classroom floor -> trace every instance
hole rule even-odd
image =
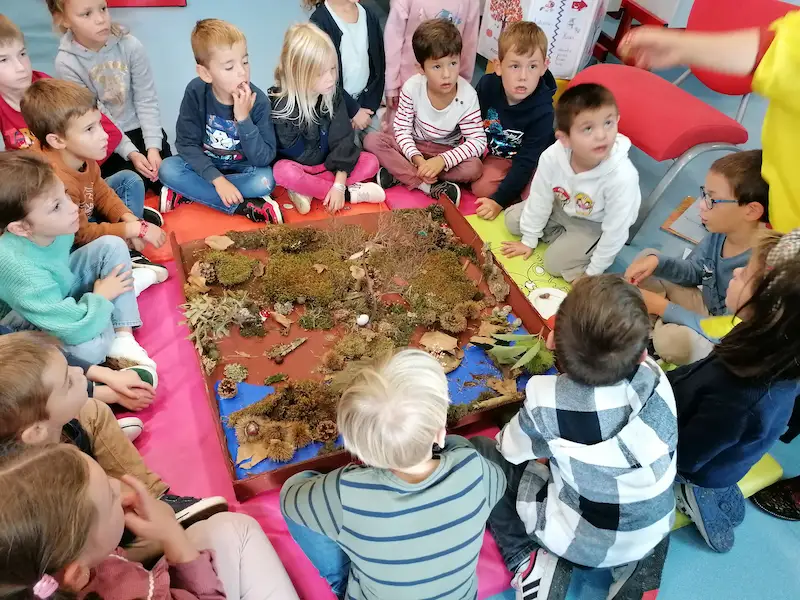
[[[159,364],[162,377],[156,405],[142,416],[147,428],[137,445],[147,461],[179,493],[199,495],[222,494],[234,500],[222,456],[214,437],[213,426],[206,402],[206,392],[191,345],[183,339],[186,335],[176,305],[182,300],[176,279],[147,291],[141,302],[145,324],[138,336]],[[749,504],[746,520],[736,533],[737,544],[728,555],[713,554],[690,527],[674,533],[659,598],[666,600],[790,599],[800,597],[800,572],[797,568],[800,526],[768,517]],[[247,34],[253,68],[252,81],[264,89],[270,86],[285,27],[304,18],[298,2],[282,4],[277,14],[273,2],[250,0],[223,3],[213,0],[189,0],[187,9],[115,9],[114,18],[126,24],[150,51],[161,102],[163,124],[174,141],[174,122],[185,85],[195,73],[188,37],[195,20],[213,16],[228,19],[241,27]],[[631,246],[625,248],[613,269],[622,270],[639,249],[652,246],[678,256],[688,244],[659,229],[673,208],[687,195],[694,195],[715,155],[705,155],[686,169],[651,215]],[[257,517],[270,536],[304,600],[324,600],[332,598],[321,581],[309,576],[309,565],[286,534],[272,493],[253,500],[238,508]],[[51,72],[57,45],[43,1],[0,0],[0,11],[16,21],[26,33],[35,68]],[[488,542],[480,561],[481,598],[512,599],[514,594],[505,589],[509,578],[498,565],[497,550]],[[578,573],[570,590],[570,599],[591,600],[605,598],[603,575]],[[643,194],[648,194],[666,168],[634,149],[630,155],[639,170]],[[683,87],[731,116],[736,111],[737,99],[719,97],[691,78]],[[788,446],[778,443],[771,453],[782,464],[788,477],[800,474],[800,441]],[[752,136],[746,147],[757,147],[766,103],[755,97],[748,108],[745,123]],[[680,71],[665,73],[672,80]]]

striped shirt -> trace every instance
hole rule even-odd
[[[401,90],[398,109],[394,121],[394,129],[397,142],[409,162],[415,156],[421,154],[416,145],[416,141],[426,141],[451,146],[452,149],[441,154],[447,171],[469,158],[481,158],[488,145],[483,127],[477,93],[465,79],[459,78],[456,96],[446,108],[439,110],[432,105],[427,90],[427,79],[422,73],[409,78]]]
[[[336,541],[351,561],[346,600],[475,600],[477,596],[477,564],[486,522],[493,507],[506,491],[506,479],[500,468],[480,456],[465,438],[448,436],[439,464],[433,473],[422,482],[413,484],[403,481],[389,470],[350,465],[324,475],[299,474],[286,481],[281,492],[281,509],[284,517]]]

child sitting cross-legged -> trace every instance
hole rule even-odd
[[[727,314],[725,295],[735,269],[745,267],[749,260],[755,235],[767,217],[769,188],[761,175],[762,153],[759,149],[729,154],[713,163],[701,190],[704,201],[700,211],[702,221],[709,232],[686,259],[665,256],[652,249],[644,250],[625,272],[626,278],[641,288],[650,313],[658,316],[652,336],[654,349],[662,359],[677,365],[689,364],[707,356],[713,345],[700,333],[704,317]]]
[[[275,184],[270,165],[275,157],[275,136],[270,117],[270,103],[264,92],[252,84],[250,78],[250,61],[246,37],[235,25],[219,19],[204,19],[197,22],[191,34],[191,41],[198,76],[187,85],[180,108],[176,128],[176,147],[179,155],[163,160],[158,174],[163,185],[160,201],[160,212],[170,212],[180,201],[195,201],[229,215],[241,215],[255,222],[283,223],[280,206],[270,196]]]
[[[183,530],[169,506],[149,495],[143,484],[128,474],[120,480],[108,476],[93,459],[67,443],[11,448],[0,461],[0,569],[0,585],[6,598],[22,599],[101,598],[120,600],[162,598],[210,600],[273,599],[297,600],[297,595],[276,553],[258,523],[250,515],[222,512]],[[150,571],[118,547],[126,526],[144,540],[164,546],[163,556]]]
[[[60,339],[71,354],[93,364],[98,364],[109,358],[122,359],[155,367],[155,363],[133,337],[132,329],[142,325],[135,296],[130,254],[123,238],[106,234],[71,252],[76,233],[80,227],[79,208],[67,195],[64,186],[49,163],[40,155],[30,151],[0,152],[0,268],[0,324],[13,329],[41,329]]]
[[[720,553],[730,550],[734,542],[734,528],[743,521],[745,513],[744,500],[737,484],[784,432],[800,390],[800,369],[797,358],[800,354],[800,233],[799,229],[785,235],[766,230],[762,231],[746,266],[735,269],[726,294],[726,307],[737,318],[723,317],[732,329],[719,342],[708,357],[670,372],[668,376],[675,393],[679,424],[678,474],[682,483],[675,489],[679,507],[690,517],[709,546]]]
[[[534,376],[528,383],[523,407],[493,440],[479,437],[471,440],[480,453],[501,466],[508,481],[508,491],[490,515],[488,525],[513,576],[512,584],[521,600],[564,600],[568,586],[570,563],[591,567],[612,567],[613,585],[607,598],[638,600],[658,590],[675,509],[674,486],[678,432],[674,395],[665,375],[646,352],[651,324],[639,290],[616,275],[586,277],[577,282],[558,310],[555,331],[547,338],[547,346],[554,350],[560,375]]]
[[[375,177],[379,167],[376,157],[359,149],[355,142],[355,135],[342,92],[337,86],[339,76],[336,50],[329,36],[311,22],[290,27],[285,36],[278,67],[275,72],[275,86],[269,90],[272,107],[272,117],[278,142],[278,161],[274,164],[275,181],[288,190],[290,199],[300,214],[309,213],[313,198],[320,199],[329,212],[334,213],[343,208],[346,203],[382,203],[386,194],[377,184],[366,181]]]
[[[566,91],[561,97],[556,107],[556,142],[541,155],[528,197],[505,212],[505,224],[512,234],[521,236],[521,242],[503,242],[502,253],[509,257],[517,256],[530,257],[540,240],[550,244],[544,255],[544,270],[570,282],[584,275],[597,275],[606,271],[627,241],[629,228],[636,221],[641,201],[638,173],[627,154],[632,144],[628,138],[618,133],[619,112],[613,94],[605,87],[595,84],[580,84]]]
[[[457,27],[447,19],[434,19],[422,23],[413,34],[412,43],[419,71],[403,85],[394,124],[394,133],[369,133],[364,140],[364,147],[375,154],[383,167],[379,172],[378,182],[385,190],[401,183],[410,189],[419,189],[436,200],[443,194],[459,206],[462,191],[456,183],[470,183],[480,178],[483,169],[481,159],[487,144],[482,124],[478,96],[468,81],[459,76],[459,70],[462,39]]]
[[[477,597],[476,567],[488,515],[507,487],[500,468],[480,456],[465,439],[444,433],[449,402],[447,378],[440,364],[426,352],[405,349],[377,365],[361,369],[340,398],[337,421],[346,448],[365,464],[347,466],[324,475],[307,471],[290,478],[281,489],[281,509],[293,538],[327,581],[339,599],[364,600],[368,598],[437,598],[451,600]]]

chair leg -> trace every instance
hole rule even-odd
[[[628,245],[629,245],[644,223],[649,214],[669,186],[686,166],[693,160],[702,154],[713,151],[736,152],[742,150],[737,146],[725,143],[706,143],[692,147],[676,159],[653,190],[642,202],[637,219],[629,231]]]
[[[673,81],[673,85],[680,87],[680,86],[688,77],[692,75],[692,73],[691,69],[687,69],[687,70],[683,72],[680,76]]]

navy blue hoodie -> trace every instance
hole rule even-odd
[[[476,88],[479,99],[484,128],[488,141],[488,150],[490,155],[512,160],[512,167],[491,198],[505,208],[520,200],[523,189],[530,181],[537,166],[541,153],[555,142],[553,98],[557,88],[555,79],[548,69],[541,78],[537,87],[532,94],[518,104],[509,106],[500,75],[487,74],[482,77]]]

